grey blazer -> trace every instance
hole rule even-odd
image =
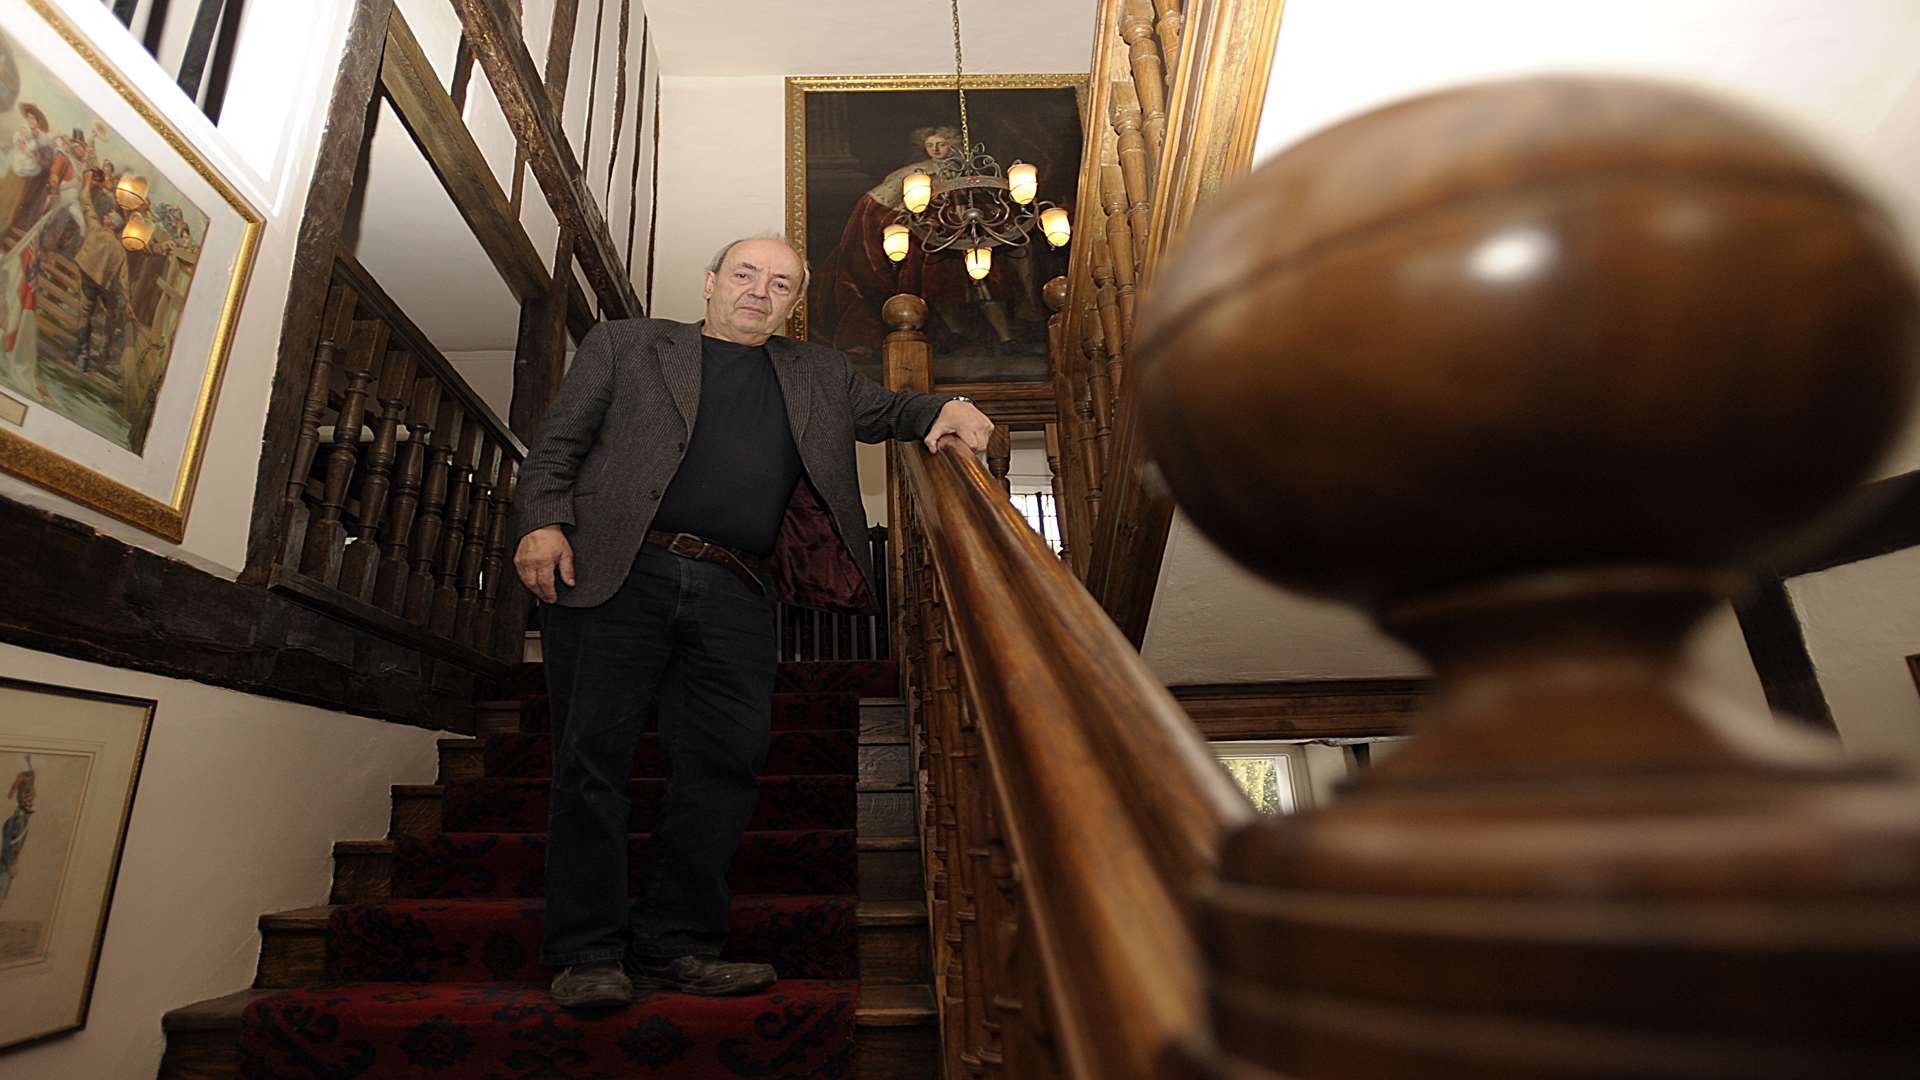
[[[586,336],[524,462],[515,494],[515,538],[550,523],[564,526],[574,552],[575,587],[558,584],[558,604],[586,608],[606,602],[623,583],[686,449],[701,404],[701,325],[644,318],[601,322]],[[775,591],[788,602],[851,610],[871,610],[877,591],[865,536],[866,522],[858,487],[853,443],[921,439],[949,397],[892,391],[852,371],[846,355],[830,348],[775,335],[767,343],[805,473],[794,494],[772,559]]]

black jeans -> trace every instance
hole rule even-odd
[[[554,764],[547,850],[544,962],[558,966],[618,960],[629,951],[640,957],[717,956],[725,943],[729,919],[728,870],[758,799],[758,775],[767,755],[776,660],[772,598],[758,595],[724,565],[687,560],[650,545],[643,547],[623,585],[607,603],[590,608],[544,607],[542,643],[553,721]],[[668,771],[667,799],[644,852],[649,871],[630,911],[626,902],[630,782],[636,743],[651,713],[656,719]]]

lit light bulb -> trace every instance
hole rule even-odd
[[[1036,165],[1016,161],[1010,167],[1007,175],[1010,194],[1015,202],[1022,205],[1029,204],[1036,197],[1038,184]]]
[[[1041,227],[1049,244],[1054,247],[1061,247],[1068,243],[1071,237],[1071,228],[1070,215],[1066,209],[1059,207],[1050,207],[1042,212],[1040,216]]]
[[[148,178],[133,175],[119,177],[114,194],[115,203],[125,210],[137,210],[146,207],[149,187]]]
[[[965,265],[970,278],[980,281],[989,275],[991,268],[991,249],[987,247],[975,247],[967,250],[965,254]]]
[[[900,224],[892,224],[883,229],[883,247],[889,259],[895,262],[903,261],[909,252],[910,235],[907,227]]]
[[[124,248],[131,251],[144,251],[150,242],[152,231],[151,223],[143,215],[131,215],[126,221],[120,235],[120,239]]]
[[[931,178],[927,173],[917,171],[907,175],[902,182],[902,191],[903,203],[909,212],[917,214],[925,210],[931,200]]]

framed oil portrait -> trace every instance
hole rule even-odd
[[[0,678],[0,784],[6,785],[0,805],[0,1000],[9,1003],[0,1013],[0,1048],[84,1028],[125,836],[154,712],[154,701]]]
[[[181,539],[220,379],[263,225],[262,215],[46,0],[0,5],[0,469],[174,541]]]
[[[812,265],[812,280],[790,326],[793,336],[837,347],[851,356],[858,371],[879,379],[885,327],[879,315],[885,300],[901,291],[921,295],[928,303],[934,379],[944,383],[1044,380],[1050,376],[1042,284],[1067,269],[1067,248],[1053,250],[1037,233],[1025,247],[996,247],[991,271],[983,282],[968,278],[960,250],[928,253],[915,244],[901,263],[889,260],[882,247],[882,231],[901,206],[900,178],[960,146],[958,97],[953,76],[788,77],[787,82],[787,232]],[[1086,76],[1066,74],[968,76],[965,81],[970,136],[1005,169],[1017,159],[1038,166],[1040,199],[1072,209],[1079,178]]]

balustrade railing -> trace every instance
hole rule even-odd
[[[1186,914],[1188,893],[1211,874],[1227,829],[1252,819],[1253,809],[1211,757],[1201,736],[1090,596],[1006,496],[1002,481],[950,436],[934,456],[913,444],[894,447],[895,581],[910,716],[922,767],[922,837],[946,1077],[1176,1076],[1205,1022],[1200,953]],[[926,389],[925,305],[915,297],[896,297],[889,305],[888,375],[894,387]]]
[[[336,263],[282,507],[285,542],[271,579],[272,586],[374,631],[464,659],[517,660],[526,612],[521,593],[505,582],[513,491],[526,449],[359,265],[343,255]]]

